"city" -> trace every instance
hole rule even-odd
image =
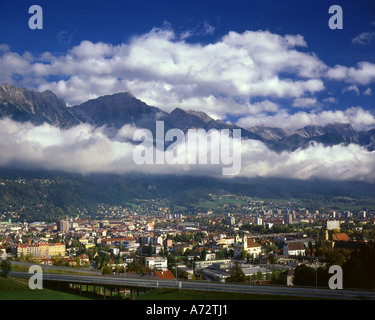
[[[99,205],[94,215],[86,210],[79,210],[76,216],[53,222],[22,222],[16,212],[3,212],[0,224],[0,251],[2,259],[51,266],[70,267],[80,270],[95,270],[104,275],[146,278],[200,281],[209,281],[223,283],[245,283],[256,285],[269,285],[273,284],[289,286],[302,285],[328,287],[328,267],[334,265],[344,266],[350,264],[351,256],[375,238],[375,212],[360,210],[356,212],[346,211],[312,212],[291,202],[275,202],[228,195],[211,195],[212,200],[220,203],[217,208],[194,214],[172,213],[165,200],[151,200],[134,207],[122,206]],[[344,279],[344,288],[367,288],[354,276],[346,272]],[[371,245],[367,250],[374,250]]]

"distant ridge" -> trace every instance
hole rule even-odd
[[[326,146],[356,144],[366,147],[370,151],[375,150],[375,128],[368,131],[355,131],[350,123],[334,123],[323,126],[316,126],[312,125],[296,130],[286,130],[279,128],[266,127],[262,125],[253,127],[248,130],[221,120],[215,120],[202,111],[191,110],[187,111],[177,107],[170,113],[165,112],[138,99],[132,93],[124,92],[103,96],[89,100],[77,106],[69,107],[50,90],[42,92],[21,88],[4,83],[0,88],[0,118],[8,117],[15,121],[22,122],[28,121],[36,125],[45,123],[65,129],[75,126],[81,123],[86,123],[98,127],[104,126],[115,131],[128,124],[141,128],[147,128],[154,132],[156,120],[161,120],[165,121],[165,129],[176,128],[185,132],[189,129],[203,129],[207,131],[211,129],[240,129],[242,138],[262,141],[272,150],[279,152],[286,151],[294,151],[300,148],[306,148],[313,142],[321,143]]]
[[[52,91],[48,90],[41,93],[37,91],[23,88],[19,88],[8,84],[3,84],[0,88],[0,117],[8,117],[16,121],[21,122],[29,121],[36,125],[40,125],[46,123],[63,128],[67,128],[79,124],[80,122],[68,109],[64,101],[58,98]]]

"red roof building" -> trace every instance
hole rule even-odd
[[[335,233],[337,234],[332,234],[331,240],[334,241],[350,241],[350,240],[349,236],[345,233]]]
[[[155,275],[160,279],[167,280],[174,280],[175,278],[173,274],[170,270],[166,270],[168,271],[155,271]]]

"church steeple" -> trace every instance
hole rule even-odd
[[[242,246],[245,251],[247,248],[247,236],[244,234],[243,233],[242,240]]]

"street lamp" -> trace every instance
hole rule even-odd
[[[317,263],[316,265],[315,267],[316,275],[316,291],[318,286],[317,285],[318,281],[317,278],[317,274],[318,264],[317,266],[318,262],[318,260],[314,261]]]

